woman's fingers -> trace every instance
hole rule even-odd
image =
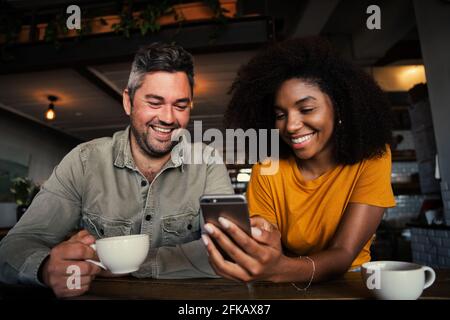
[[[253,238],[259,242],[267,245],[273,247],[281,249],[281,235],[277,227],[272,224],[263,218],[259,216],[251,217],[252,234]],[[253,232],[254,228],[258,229],[262,232]]]
[[[209,260],[212,267],[217,274],[225,278],[236,281],[250,281],[251,278],[247,271],[237,264],[227,260],[223,258],[223,257],[210,237],[206,235],[202,235],[203,241],[205,244],[209,256]]]
[[[215,243],[212,244],[218,245],[235,261],[239,264],[245,260],[251,258],[240,248],[245,248],[246,239],[252,239],[242,231],[240,235],[244,240],[242,239],[238,242],[234,242],[220,229],[209,223],[205,225],[205,229],[208,233],[210,237],[214,239]]]
[[[277,227],[269,222],[267,220],[260,216],[252,216],[254,217],[250,218],[250,222],[252,227],[257,227],[268,232],[272,232],[275,229],[277,229]]]
[[[223,276],[226,275],[246,281],[263,278],[272,272],[272,269],[282,255],[281,241],[278,229],[271,232],[256,227],[252,227],[252,236],[250,236],[235,224],[220,216],[219,221],[221,228],[209,223],[205,224],[205,229],[208,233],[210,238],[206,238],[208,253],[210,254],[210,260],[219,274]],[[223,258],[216,246],[220,246],[236,263],[229,262]]]
[[[271,245],[270,244],[273,239],[271,234],[257,227],[252,227],[251,232],[253,237],[250,237],[234,223],[222,217],[218,219],[223,229],[237,245],[249,255],[254,258],[258,260],[265,260],[264,258],[267,252],[266,247],[260,243]]]
[[[216,242],[236,263],[238,265],[245,269],[253,278],[257,278],[266,273],[266,267],[273,262],[273,258],[279,256],[274,252],[273,248],[260,244],[234,224],[226,220],[225,222],[221,219],[221,223],[224,227],[228,235],[225,234],[221,229],[211,225],[205,225],[205,229],[210,231],[210,236],[215,239]]]

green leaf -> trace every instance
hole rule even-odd
[[[147,23],[143,23],[143,25],[142,23],[140,27],[141,33],[144,37],[147,33],[149,29],[150,25]]]

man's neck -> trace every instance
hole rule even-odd
[[[155,178],[158,173],[171,157],[170,153],[162,157],[153,157],[147,153],[142,150],[138,144],[134,136],[130,132],[130,143],[131,151],[135,164],[139,170],[146,178],[150,183]]]

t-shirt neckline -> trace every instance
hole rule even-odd
[[[330,169],[318,177],[312,180],[305,180],[304,176],[302,174],[300,169],[297,164],[295,157],[296,156],[291,156],[289,159],[290,165],[293,169],[294,176],[297,182],[302,186],[309,189],[314,189],[318,187],[322,184],[322,182],[326,180],[339,166],[337,165],[331,169]]]

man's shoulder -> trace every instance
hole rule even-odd
[[[186,164],[205,164],[203,165],[213,164],[216,162],[223,163],[222,155],[219,150],[210,145],[208,145],[202,142],[186,142],[183,146],[183,162]],[[215,160],[219,160],[222,159],[222,161],[212,161]]]
[[[82,158],[86,159],[91,156],[105,156],[109,158],[111,157],[111,154],[113,154],[116,148],[120,148],[120,142],[123,136],[124,130],[115,132],[112,136],[96,138],[94,139],[80,144],[76,147],[79,151]]]
[[[96,138],[92,140],[82,143],[77,146],[80,150],[100,150],[111,147],[113,143],[113,137],[102,137],[100,138]]]

